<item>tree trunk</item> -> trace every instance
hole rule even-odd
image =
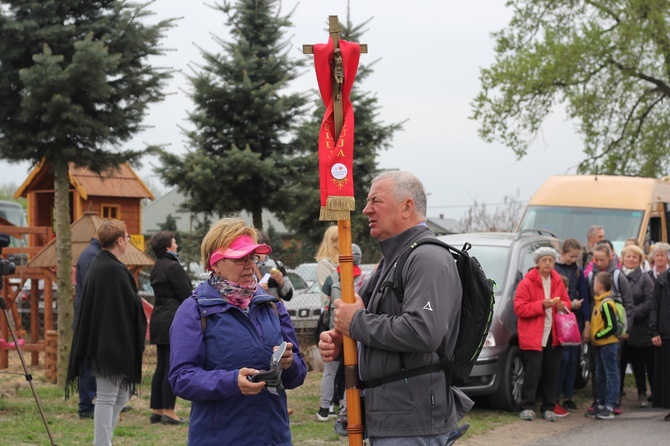
[[[252,212],[252,218],[253,226],[258,230],[263,230],[262,211],[262,207],[260,206],[256,206],[254,205],[251,214]]]
[[[70,351],[72,340],[73,306],[72,259],[69,184],[68,163],[56,160],[53,165],[54,173],[54,187],[55,191],[54,206],[56,242],[57,249],[58,307],[58,354],[57,379],[59,384],[64,384],[66,379]]]

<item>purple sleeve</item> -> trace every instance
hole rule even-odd
[[[293,344],[293,364],[287,369],[283,371],[281,377],[285,388],[290,389],[296,388],[304,383],[307,373],[307,365],[301,353],[296,334],[289,315],[283,303],[278,302],[276,303],[279,313],[282,336],[285,341]]]
[[[203,331],[195,299],[187,298],[181,305],[175,315],[170,331],[170,364],[169,381],[176,395],[186,400],[193,401],[220,400],[230,396],[241,394],[237,381],[238,377],[238,369],[228,371],[224,370],[214,370],[208,371],[204,369],[205,361],[205,346],[203,340]]]

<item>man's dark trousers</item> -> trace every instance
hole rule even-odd
[[[96,395],[97,390],[95,377],[91,375],[87,362],[85,363],[80,375],[78,384],[79,398],[79,402],[78,411],[80,415],[85,414],[93,414],[95,405],[94,405],[93,401]]]

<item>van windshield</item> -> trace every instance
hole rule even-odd
[[[598,225],[603,227],[606,238],[612,242],[617,253],[623,247],[626,239],[630,237],[637,237],[643,220],[644,212],[640,210],[600,209],[594,208],[549,206],[528,206],[518,230],[529,229],[545,229],[550,231],[562,240],[569,237],[573,237],[583,242],[586,240],[586,232],[591,225]]]

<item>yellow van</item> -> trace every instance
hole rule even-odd
[[[616,251],[620,252],[627,238],[635,237],[647,251],[650,244],[660,241],[667,242],[669,238],[668,227],[670,216],[670,176],[659,179],[621,176],[591,175],[555,175],[546,180],[531,198],[516,230],[539,228],[551,231],[561,240],[572,236],[585,243],[588,228],[592,225],[598,225],[604,228],[606,238],[612,242]]]

